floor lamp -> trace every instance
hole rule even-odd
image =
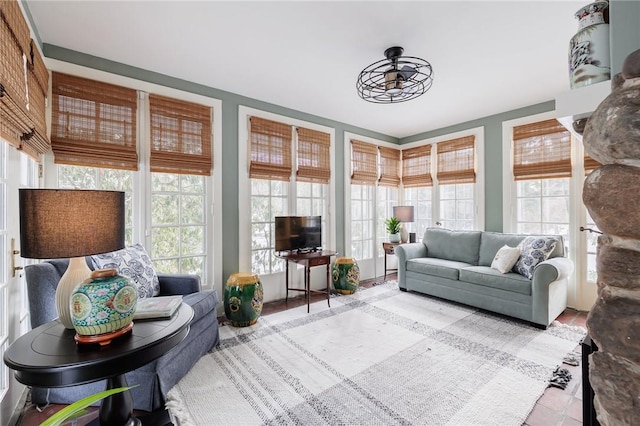
[[[85,260],[85,256],[115,251],[124,248],[125,210],[124,192],[114,191],[39,189],[19,189],[20,222],[20,257],[38,259],[70,258],[69,266],[63,275],[56,289],[56,306],[60,321],[67,329],[73,329],[69,305],[71,295],[75,287],[89,277],[91,272]]]
[[[415,242],[415,233],[411,233],[410,236],[407,230],[407,226],[403,224],[406,223],[410,223],[414,221],[414,206],[393,206],[393,215],[402,223],[401,236],[401,243],[411,242]]]

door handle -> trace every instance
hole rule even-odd
[[[11,240],[11,263],[12,277],[16,277],[16,271],[20,271],[24,269],[23,266],[16,266],[16,262],[15,257],[20,254],[20,251],[15,249],[15,240],[13,237]]]

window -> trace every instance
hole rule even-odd
[[[151,256],[154,262],[154,266],[160,271],[171,273],[196,274],[202,277],[206,274],[204,264],[206,257],[206,184],[204,176],[168,173],[152,173],[151,198]]]
[[[516,184],[517,232],[531,234],[555,234],[563,236],[567,245],[569,240],[571,167],[571,140],[569,132],[555,119],[513,127],[513,174]]]
[[[417,147],[402,150],[402,182],[404,190],[404,204],[410,205],[414,205],[414,223],[408,224],[410,229],[416,233],[416,238],[419,239],[423,236],[427,227],[433,226],[432,201],[432,194],[433,180],[431,174],[431,161],[432,155],[431,153],[432,145],[423,145]]]
[[[260,117],[257,110],[255,115],[248,116],[248,182],[250,190],[248,195],[250,216],[250,267],[253,272],[260,274],[271,274],[285,271],[285,262],[275,255],[275,216],[297,215],[301,216],[318,215],[322,217],[322,245],[326,247],[330,231],[329,212],[329,200],[331,196],[328,183],[331,177],[331,135],[327,132],[300,125],[296,121],[282,117],[272,120]]]
[[[439,220],[443,227],[450,229],[474,230],[474,185],[476,181],[475,164],[475,136],[467,136],[461,138],[440,142],[436,146],[437,158],[436,173],[439,197]]]
[[[4,352],[7,350],[9,339],[8,332],[9,312],[7,304],[8,276],[7,256],[1,256],[0,261],[0,355],[4,356]],[[7,184],[7,152],[6,154],[7,144],[0,137],[0,204],[2,208],[0,211],[0,247],[4,249],[8,247],[7,242],[6,204]],[[10,369],[4,364],[0,368],[0,401],[8,390]]]
[[[387,241],[388,237],[385,224],[385,220],[393,215],[392,207],[398,204],[399,198],[399,186],[401,179],[400,163],[401,153],[398,149],[366,142],[352,138],[349,152],[351,171],[351,183],[349,187],[351,216],[350,227],[351,255],[360,260],[371,260],[383,257],[382,242]],[[370,265],[361,264],[361,270],[365,275],[376,274],[377,262]]]
[[[183,273],[198,274],[205,283],[212,268],[206,260],[213,258],[210,243],[211,226],[209,191],[212,162],[212,107],[205,105],[139,91],[115,85],[55,72],[53,77],[52,144],[59,188],[119,190],[125,192],[126,208],[126,245],[142,241],[148,250],[157,270],[163,273]]]

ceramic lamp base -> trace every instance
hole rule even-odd
[[[118,330],[98,335],[81,335],[76,333],[74,339],[77,344],[81,345],[98,344],[101,346],[105,346],[110,344],[113,340],[117,338],[125,335],[132,332],[133,326],[133,321],[126,326]]]

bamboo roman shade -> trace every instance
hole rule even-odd
[[[424,145],[418,147],[402,150],[402,183],[404,188],[417,187],[424,187],[433,186],[433,182],[431,174],[431,145]]]
[[[475,136],[464,137],[438,143],[437,146],[437,178],[439,184],[475,183],[476,179],[475,166]]]
[[[588,174],[595,169],[601,166],[602,164],[585,153],[584,158],[584,166],[585,174]]]
[[[377,169],[377,156],[378,150],[376,145],[371,144],[355,140],[351,140],[351,161],[352,169],[351,182],[352,184],[375,185],[378,178]]]
[[[297,180],[328,184],[331,176],[330,159],[330,134],[310,129],[300,127],[296,129],[298,134],[297,147]]]
[[[156,95],[150,93],[149,98],[150,120],[151,124],[150,161],[151,172],[158,172],[210,176],[212,167],[212,112],[210,107],[194,103]]]
[[[55,163],[132,170],[138,170],[138,158],[136,148],[136,128],[137,90],[55,72],[52,75],[52,114],[51,137]]]
[[[291,144],[292,142],[292,126],[285,124],[257,117],[250,117],[250,159],[249,172],[250,178],[289,181],[292,173]]]
[[[49,151],[50,143],[46,135],[45,114],[45,100],[48,87],[48,73],[38,51],[30,37],[30,32],[17,0],[0,1],[0,135],[12,145],[39,160],[39,154]]]
[[[401,181],[400,174],[400,155],[401,151],[396,149],[379,146],[378,148],[380,155],[380,176],[378,180],[379,185],[385,186],[398,187]]]
[[[513,168],[514,179],[519,180],[553,178],[571,177],[571,142],[570,133],[555,119],[551,119],[540,122],[514,127],[513,132],[514,147]]]

